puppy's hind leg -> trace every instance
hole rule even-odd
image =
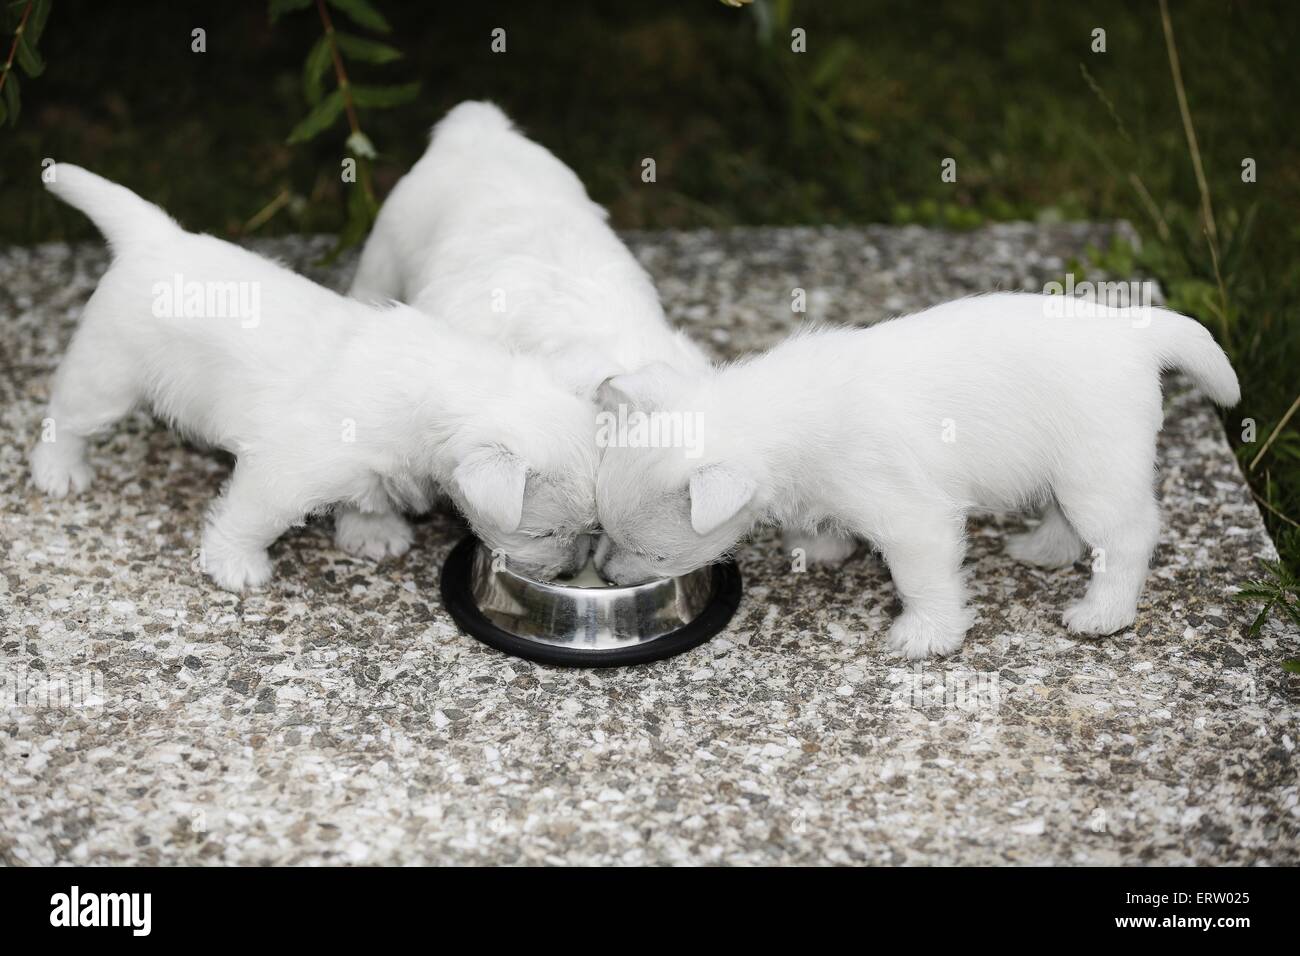
[[[787,555],[793,556],[796,550],[802,552],[808,566],[820,566],[835,567],[841,565],[852,556],[857,549],[858,542],[851,536],[836,532],[819,532],[813,533],[791,530],[785,530],[782,535],[782,545]]]
[[[1084,544],[1055,501],[1051,501],[1047,506],[1037,527],[1024,534],[1015,535],[1008,539],[1006,549],[1008,554],[1016,560],[1048,569],[1067,567],[1075,562],[1083,552]]]
[[[53,498],[87,490],[92,482],[92,473],[85,456],[87,438],[105,430],[128,414],[137,403],[139,394],[132,361],[111,339],[92,326],[82,325],[54,376],[49,404],[41,428],[39,440],[31,452],[32,482],[39,490]],[[93,297],[88,312],[95,306]]]
[[[398,557],[409,551],[413,538],[412,530],[404,518],[391,509],[364,510],[352,505],[341,505],[335,511],[335,546],[346,553],[379,561],[387,557]]]
[[[1128,486],[1105,489],[1076,489],[1074,494],[1059,498],[1066,515],[1092,550],[1093,575],[1084,598],[1071,606],[1063,613],[1063,622],[1071,631],[1084,634],[1111,634],[1132,624],[1135,620],[1137,602],[1149,568],[1149,562],[1159,534],[1159,512],[1151,487],[1150,473],[1129,477]]]
[[[301,508],[285,499],[284,481],[268,470],[260,469],[240,458],[227,488],[214,505],[206,521],[202,536],[201,567],[221,588],[235,592],[265,584],[271,578],[272,568],[267,549],[272,542],[302,518]]]

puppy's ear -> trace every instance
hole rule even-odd
[[[651,410],[664,407],[672,395],[684,386],[687,378],[671,366],[661,362],[655,362],[629,373],[625,373],[607,378],[597,390],[597,402],[603,409],[612,409],[621,404],[643,410]]]
[[[454,469],[452,478],[467,503],[474,511],[509,533],[517,530],[521,521],[524,494],[528,467],[523,459],[503,449],[497,448],[484,448],[470,454]]]
[[[736,515],[754,496],[757,486],[753,479],[732,466],[723,464],[713,464],[698,469],[692,474],[689,485],[692,527],[699,535],[705,535],[716,529]]]

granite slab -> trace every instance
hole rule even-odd
[[[378,566],[334,550],[327,521],[308,524],[272,548],[278,574],[268,590],[240,597],[215,589],[194,568],[201,515],[231,466],[228,458],[189,446],[139,414],[91,451],[99,482],[81,498],[47,501],[27,484],[26,451],[36,439],[51,372],[107,259],[101,243],[0,249],[0,758],[0,862],[8,864],[828,864],[1300,864],[1300,680],[1279,668],[1300,635],[1275,623],[1248,637],[1253,611],[1231,595],[1274,550],[1210,405],[1174,378],[1159,453],[1164,528],[1134,629],[1106,639],[1076,639],[1059,624],[1059,612],[1086,585],[1085,566],[1049,573],[1011,562],[1001,548],[1017,517],[972,523],[969,562],[977,622],[960,655],[914,666],[886,656],[882,638],[897,603],[884,565],[863,553],[839,570],[796,571],[773,533],[762,532],[738,555],[747,590],[730,629],[694,652],[653,665],[605,672],[553,669],[505,657],[460,633],[438,603],[437,572],[464,529],[454,514],[423,518],[407,556]],[[975,291],[1041,288],[1089,245],[1107,246],[1122,224],[1007,224],[959,234],[909,227],[757,229],[629,235],[633,248],[655,277],[671,317],[723,359],[770,345],[794,327],[793,290],[804,289],[808,319],[861,324]],[[327,236],[259,241],[255,247],[342,289],[356,260],[318,267]]]

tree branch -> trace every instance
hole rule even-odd
[[[4,71],[0,73],[0,91],[2,91],[8,76],[12,70],[17,50],[21,40],[26,23],[34,5],[34,0],[28,0],[20,21],[15,33],[13,43],[9,52]]]
[[[336,76],[336,80],[344,101],[345,109],[351,132],[355,134],[360,132],[360,127],[352,97],[349,82],[335,38],[335,31],[324,0],[316,0],[317,7],[329,45]]]

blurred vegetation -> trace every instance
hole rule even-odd
[[[21,75],[34,80],[44,72],[44,62],[39,50],[39,42],[51,8],[51,0],[0,0],[0,33],[7,41],[8,54],[0,63],[0,127],[7,121],[16,124],[21,114]]]
[[[1251,587],[1275,587],[1282,612],[1300,602],[1300,413],[1276,431],[1300,394],[1300,146],[1293,118],[1300,11],[1292,2],[1175,1],[1170,12],[1218,242],[1206,242],[1204,205],[1182,120],[1157,3],[935,0],[919,5],[881,0],[762,0],[738,9],[713,0],[428,3],[424,0],[371,0],[394,29],[381,39],[404,54],[383,82],[420,83],[418,98],[366,118],[366,134],[379,148],[372,179],[379,198],[422,151],[428,129],[451,106],[465,98],[491,98],[574,168],[621,227],[721,227],[739,224],[895,222],[969,229],[989,220],[1130,219],[1144,236],[1141,250],[1098,250],[1095,267],[1139,268],[1161,279],[1175,307],[1199,316],[1220,337],[1242,376],[1246,398],[1224,421],[1285,560]],[[93,235],[84,219],[40,193],[37,173],[43,156],[73,159],[145,193],[193,228],[229,236],[343,229],[349,212],[339,172],[342,136],[285,142],[307,111],[302,64],[320,38],[320,24],[305,11],[270,24],[266,2],[122,3],[57,0],[41,41],[48,70],[28,89],[21,122],[0,132],[0,241],[22,243]],[[647,186],[638,175],[643,157],[656,159],[658,182]],[[948,156],[957,161],[957,182],[942,182],[939,163]],[[207,29],[207,53],[190,51],[193,28]],[[806,53],[790,50],[794,28],[806,31]],[[491,34],[506,29],[506,53],[492,52]],[[1244,159],[1256,161],[1257,182],[1242,181]],[[1106,52],[1092,50],[1097,28],[1106,30]]]
[[[269,13],[273,24],[287,14],[308,11],[318,19],[321,33],[305,59],[302,76],[303,94],[309,110],[288,135],[287,144],[304,143],[323,135],[345,117],[348,133],[339,172],[340,182],[355,186],[346,190],[347,217],[329,259],[364,240],[378,213],[379,202],[375,192],[372,163],[378,156],[374,143],[360,126],[361,115],[370,109],[390,109],[411,102],[419,93],[419,83],[377,85],[357,83],[356,64],[382,65],[401,59],[403,54],[392,45],[351,32],[357,28],[388,35],[393,30],[380,11],[367,0],[269,0]],[[287,186],[242,227],[246,232],[260,227],[293,199],[293,190]],[[342,14],[346,30],[335,27],[334,16]],[[332,75],[332,89],[326,91],[326,76]]]

